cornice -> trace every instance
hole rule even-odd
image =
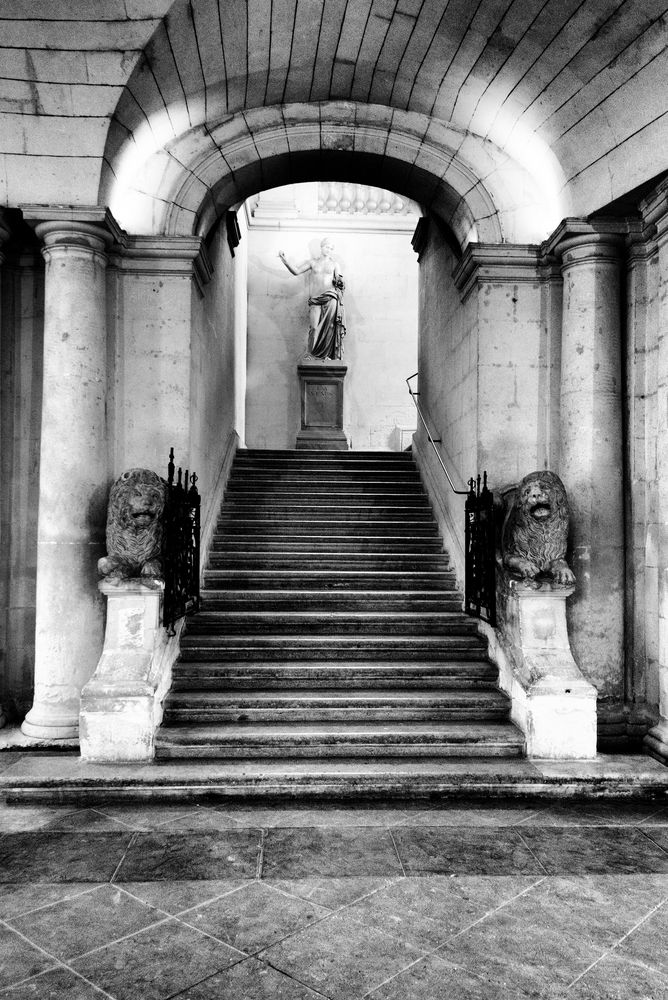
[[[481,244],[471,243],[467,247],[461,259],[453,271],[453,278],[462,298],[467,298],[476,282],[484,281],[521,283],[540,281],[542,276],[540,272],[541,260],[539,247],[534,245],[498,244]]]

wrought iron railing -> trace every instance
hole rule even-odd
[[[180,467],[175,482],[174,452],[173,447],[170,451],[163,525],[162,557],[165,586],[163,609],[163,625],[173,635],[175,623],[187,613],[198,610],[200,598],[200,497],[196,487],[197,475],[186,470],[184,476]]]
[[[466,496],[465,511],[465,601],[464,605],[466,613],[482,619],[495,627],[496,621],[496,558],[494,504],[493,493],[487,488],[487,473],[483,473],[482,486],[480,475],[468,482],[469,490],[458,490],[436,445],[443,442],[441,438],[434,438],[418,400],[420,393],[412,388],[411,383],[419,374],[415,373],[406,380],[408,389],[429,442],[453,493],[457,495]]]

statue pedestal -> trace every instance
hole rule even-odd
[[[321,360],[306,356],[299,361],[298,370],[300,385],[301,415],[301,427],[296,440],[296,449],[321,449],[348,450],[348,443],[343,430],[343,404],[344,382],[348,367],[340,361],[330,360]]]

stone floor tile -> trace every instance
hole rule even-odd
[[[141,900],[141,901],[173,915],[232,892],[247,884],[247,879],[226,879],[222,880],[196,880],[137,882],[122,882],[122,889]]]
[[[658,826],[651,829],[649,828],[644,831],[646,836],[655,844],[668,854],[668,830]]]
[[[224,830],[235,829],[260,829],[261,824],[242,824],[231,822],[225,814],[213,809],[194,809],[187,813],[175,816],[162,822],[156,829],[160,832],[182,831],[186,832],[191,831]]]
[[[360,997],[422,956],[423,952],[375,928],[350,921],[343,911],[334,914],[305,930],[260,953],[259,958],[333,1000],[350,1000],[354,997]]]
[[[8,919],[77,895],[82,892],[88,892],[93,887],[91,883],[73,883],[46,883],[18,884],[4,883],[0,889],[0,919]]]
[[[668,854],[649,839],[651,831],[647,831],[648,835],[632,827],[584,827],[580,828],[564,827],[522,827],[521,836],[550,874],[639,873],[668,873]]]
[[[507,802],[502,805],[495,803],[480,803],[468,807],[454,803],[443,807],[423,810],[407,816],[404,826],[431,826],[506,827],[525,822],[531,819],[538,821],[543,809],[537,805],[530,806],[520,803]]]
[[[317,1000],[323,996],[266,964],[252,958],[240,963],[199,983],[179,994],[172,1000]]]
[[[592,801],[568,802],[553,804],[521,821],[521,826],[538,826],[542,827],[565,826],[634,826],[647,820],[656,815],[662,809],[659,802],[648,800],[596,800]]]
[[[479,875],[516,875],[523,874],[540,876],[545,874],[545,870],[512,828],[480,829],[467,827],[397,827],[392,832],[406,875],[434,874]]]
[[[312,815],[311,811],[298,810],[293,807],[278,806],[266,808],[258,804],[258,806],[216,806],[213,811],[217,813],[221,824],[220,828],[225,828],[224,823],[230,828],[258,828],[289,827],[303,825],[300,821],[301,816]]]
[[[261,836],[260,831],[248,830],[225,830],[227,831],[182,833],[158,831],[151,833],[137,833],[116,877],[116,881],[191,880],[197,879],[214,880],[236,877],[254,878],[257,873]]]
[[[251,882],[239,890],[180,914],[181,920],[248,954],[253,954],[302,929],[321,918],[330,914],[330,910],[293,896],[289,896],[261,882]]]
[[[134,835],[130,832],[54,832],[41,831],[34,833],[7,833],[0,841],[0,882],[102,882],[110,880],[123,857]]]
[[[62,967],[58,967],[22,982],[4,991],[0,991],[0,997],[10,1000],[103,1000],[103,994],[71,970]]]
[[[10,928],[0,923],[0,988],[14,984],[56,965],[56,961],[25,940],[16,932]]]
[[[414,878],[409,877],[369,895],[344,909],[346,917],[390,934],[420,949],[430,950],[442,944],[451,936],[532,886],[535,879],[524,876],[506,876],[494,877],[478,876],[453,878],[445,876]]]
[[[373,827],[388,828],[407,821],[414,814],[410,810],[394,808],[362,807],[341,808],[323,807],[315,809],[295,811],[292,816],[292,826],[297,827]]]
[[[527,1000],[530,995],[500,974],[497,978],[487,979],[479,977],[475,972],[458,966],[455,961],[449,961],[438,955],[432,954],[420,960],[367,995],[368,1000],[440,1000],[445,997],[454,1000]]]
[[[567,912],[556,925],[549,919],[540,920],[540,908],[536,906],[520,909],[517,903],[497,909],[481,921],[452,938],[439,948],[438,956],[462,968],[486,982],[496,984],[499,989],[499,997],[505,995],[502,989],[505,985],[535,996],[541,996],[547,983],[563,989],[603,954],[606,947],[589,935],[570,931]]]
[[[171,917],[166,921],[89,953],[73,961],[71,966],[86,978],[118,1000],[164,1000],[241,960],[243,956],[238,952]]]
[[[0,804],[0,834],[4,832],[32,832],[42,830],[65,831],[71,830],[112,831],[122,832],[128,828],[96,809],[74,809],[62,806],[40,806]]]
[[[655,968],[664,975],[668,976],[668,902],[665,902],[660,908],[637,927],[622,941],[616,950],[616,954],[624,958],[630,958],[644,963]]]
[[[668,826],[668,807],[663,807],[637,824],[642,827],[649,826]]]
[[[5,770],[18,761],[23,754],[19,752],[3,751],[0,754],[0,772]]]
[[[385,886],[391,885],[404,876],[377,877],[349,876],[340,878],[332,877],[325,877],[297,879],[267,879],[267,883],[287,893],[331,909],[336,909],[349,904]]]
[[[605,956],[568,989],[567,996],[569,1000],[624,1000],[664,1000],[668,995],[668,976],[642,962],[633,960],[616,952]]]
[[[93,890],[53,904],[11,921],[10,925],[39,947],[60,959],[71,959],[164,919],[164,913],[135,899],[115,886],[106,884]]]
[[[189,816],[203,808],[196,803],[180,803],[174,804],[162,803],[104,803],[95,807],[101,812],[134,830],[151,831],[159,829],[165,824],[180,818]]]
[[[339,827],[321,828],[272,829],[267,832],[264,844],[264,855],[262,877],[269,879],[315,876],[390,876],[403,874],[390,833],[382,829]]]

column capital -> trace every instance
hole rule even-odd
[[[540,278],[539,268],[541,263],[539,249],[536,245],[495,244],[469,243],[461,260],[456,267],[453,273],[455,284],[463,298],[468,295],[476,281],[492,281],[496,283],[506,281],[516,284],[520,282],[534,282]]]
[[[594,220],[568,218],[563,220],[551,236],[541,247],[543,255],[553,255],[562,260],[562,267],[576,264],[588,260],[608,261],[612,263],[620,260],[628,228],[627,221],[611,218],[602,218]]]
[[[44,255],[58,249],[73,248],[94,253],[103,254],[112,244],[124,241],[125,233],[118,225],[107,208],[95,206],[89,207],[34,205],[23,205],[21,208],[25,219],[43,243],[42,251]]]

